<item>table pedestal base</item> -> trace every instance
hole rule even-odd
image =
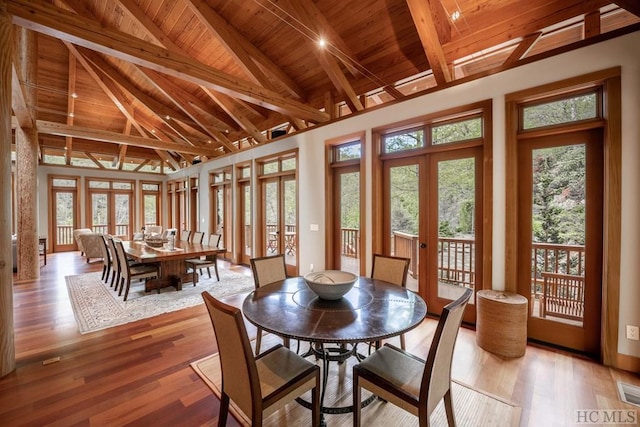
[[[160,270],[161,276],[155,279],[152,279],[145,282],[145,291],[148,292],[155,289],[159,290],[162,288],[172,286],[178,291],[182,290],[182,283],[191,283],[193,280],[193,273],[186,273],[186,268],[183,260],[177,260],[163,261],[160,266]],[[198,279],[198,274],[195,272],[196,283]]]

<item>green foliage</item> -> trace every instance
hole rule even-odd
[[[482,137],[482,119],[479,117],[470,119],[432,127],[432,142],[434,145],[480,138]]]
[[[385,136],[384,141],[384,151],[387,153],[408,150],[424,146],[424,131],[421,129],[418,130]]]
[[[574,145],[535,150],[533,154],[533,241],[538,242],[560,244],[584,245],[586,182],[585,145]]]
[[[524,121],[523,125],[524,129],[530,129],[534,128],[584,120],[597,117],[597,97],[595,93],[592,93],[571,98],[530,106],[524,108]]]

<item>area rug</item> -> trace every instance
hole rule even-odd
[[[522,411],[520,407],[496,396],[491,395],[453,380],[452,388],[454,409],[457,425],[473,427],[488,426],[498,426],[502,427],[519,426]],[[391,404],[376,400],[362,410],[362,425],[386,427],[392,425],[405,427],[418,425],[418,418]],[[351,401],[351,362],[340,367],[335,363],[331,363],[325,399],[325,403],[335,401],[338,406],[348,405]],[[311,419],[310,411],[295,403],[290,403],[264,420],[263,426],[308,425]],[[195,371],[211,389],[216,396],[220,398],[221,376],[218,353],[217,353],[190,364]],[[345,426],[352,426],[352,414],[325,415],[326,425]],[[448,426],[443,402],[440,403],[430,418],[432,426]],[[231,402],[230,411],[242,426],[250,426],[250,421]],[[332,390],[331,383],[336,383]],[[368,392],[363,391],[363,396]]]
[[[188,284],[184,285],[181,291],[176,291],[174,287],[163,288],[159,294],[155,291],[144,293],[144,282],[136,282],[132,283],[127,301],[123,301],[123,297],[119,297],[116,292],[101,280],[101,272],[67,276],[65,278],[73,310],[80,333],[83,334],[100,330],[173,311],[175,311],[203,303],[201,292],[207,291],[218,298],[249,291],[254,289],[253,278],[227,270],[219,269],[220,282],[215,279],[201,278],[197,285]]]

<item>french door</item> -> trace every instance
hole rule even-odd
[[[253,249],[252,238],[253,234],[252,217],[251,186],[249,180],[243,180],[238,183],[239,196],[238,201],[239,207],[238,211],[240,220],[240,235],[239,241],[241,250],[240,255],[240,262],[247,265],[250,263],[250,260],[253,256]]]
[[[126,238],[130,238],[135,230],[133,230],[133,182],[88,180],[88,193],[87,226],[97,233],[107,233]]]
[[[465,288],[481,289],[482,267],[482,147],[477,147],[439,152],[383,161],[384,210],[383,215],[383,245],[385,253],[411,259],[406,287],[419,293],[427,302],[429,312],[440,314],[444,306],[461,295]],[[472,300],[463,317],[468,322],[475,322],[475,308]]]
[[[593,130],[527,139],[518,142],[518,210],[518,291],[529,298],[528,338],[592,354],[599,354],[601,315],[602,273],[603,157],[601,130]]]
[[[49,205],[51,208],[50,236],[51,248],[53,252],[70,251],[76,249],[76,244],[73,238],[73,229],[78,228],[78,196],[77,192],[78,178],[58,178],[50,177],[51,188],[50,197],[52,201]]]
[[[334,208],[332,213],[333,217],[333,247],[330,253],[333,258],[331,262],[332,268],[351,272],[357,275],[361,275],[361,238],[360,233],[361,221],[360,217],[361,199],[361,187],[360,166],[359,162],[348,166],[336,167],[332,169],[333,176],[332,183],[333,187],[332,191]]]
[[[261,179],[261,192],[262,196],[261,209],[261,216],[264,226],[262,232],[262,246],[261,250],[264,255],[284,254],[288,275],[297,275],[297,186],[294,174]]]

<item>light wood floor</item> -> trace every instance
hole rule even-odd
[[[17,370],[0,380],[0,426],[90,425],[167,426],[216,425],[219,402],[190,367],[189,363],[217,351],[212,328],[204,305],[85,335],[79,335],[67,293],[64,276],[102,269],[100,262],[87,265],[77,252],[49,255],[47,266],[42,267],[40,281],[14,285],[14,308]],[[507,360],[483,351],[475,344],[475,331],[462,328],[457,344],[453,366],[453,378],[513,402],[523,407],[522,426],[575,426],[577,409],[616,409],[635,410],[640,417],[640,408],[618,401],[616,379],[640,386],[640,376],[607,368],[577,356],[530,346],[523,358]],[[407,334],[407,350],[422,356],[426,355],[436,322],[428,318],[419,328]],[[233,270],[250,275],[249,269],[234,265]],[[239,305],[243,295],[232,298]],[[220,267],[231,268],[224,261]],[[238,425],[231,418],[228,425]]]

